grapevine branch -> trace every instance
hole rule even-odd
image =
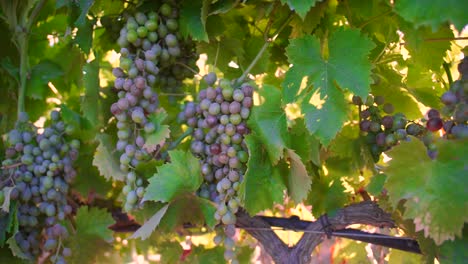
[[[328,218],[329,228],[332,230],[341,229],[353,224],[362,224],[381,227],[394,227],[394,223],[390,216],[378,207],[376,203],[369,201],[364,202],[359,203],[340,209],[333,217],[321,216],[316,222],[310,222],[298,243],[294,247],[289,247],[272,231],[270,223],[260,216],[251,217],[244,211],[240,211],[237,215],[237,226],[244,229],[261,243],[267,252],[273,259],[277,263],[309,263],[311,258],[311,254],[315,247],[323,241],[324,235],[320,232],[328,232],[324,229],[323,220]]]

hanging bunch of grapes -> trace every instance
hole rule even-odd
[[[179,117],[185,121],[187,125],[193,129],[191,148],[193,154],[199,157],[204,178],[204,182],[198,193],[202,197],[210,199],[217,204],[215,219],[224,226],[225,238],[219,235],[215,237],[215,242],[220,243],[224,241],[226,259],[236,263],[234,248],[234,241],[236,216],[239,206],[239,200],[237,193],[241,181],[245,172],[248,156],[244,138],[249,132],[246,122],[253,104],[253,87],[247,83],[242,84],[239,88],[234,88],[229,80],[223,79],[216,82],[217,77],[214,73],[210,73],[203,78],[209,87],[200,91],[198,97],[198,103],[188,102]]]
[[[67,126],[62,120],[59,112],[53,111],[50,116],[51,121],[49,126],[45,127],[42,133],[38,133],[38,129],[28,121],[27,113],[21,113],[14,129],[8,133],[7,141],[6,158],[2,163],[2,170],[0,192],[0,204],[4,203],[5,199],[9,199],[11,209],[17,208],[17,217],[19,224],[18,231],[14,237],[21,251],[30,259],[44,258],[56,263],[65,263],[65,258],[71,255],[70,248],[65,247],[69,234],[64,224],[68,217],[72,212],[72,208],[68,203],[67,198],[69,194],[70,186],[76,176],[76,172],[72,165],[73,161],[77,159],[80,142],[75,139],[71,139],[67,136],[74,130],[71,126]]]
[[[162,5],[159,8],[158,12],[141,13],[137,13],[133,16],[127,18],[126,26],[121,30],[118,42],[121,47],[121,55],[126,58],[122,60],[121,68],[135,74],[138,70],[147,72],[147,78],[149,86],[158,87],[168,93],[176,93],[182,85],[182,81],[186,78],[192,78],[194,74],[191,69],[196,68],[195,62],[198,56],[195,50],[195,44],[190,38],[183,38],[179,30],[179,10],[177,4],[173,1],[162,1]]]
[[[468,60],[466,56],[458,66],[460,74],[460,79],[452,83],[450,90],[444,93],[441,97],[441,101],[445,105],[442,111],[448,119],[443,120],[439,111],[435,109],[431,109],[426,113],[426,117],[419,121],[408,121],[405,115],[401,113],[392,114],[394,110],[393,105],[384,102],[384,97],[380,96],[373,97],[371,94],[366,98],[365,103],[359,96],[353,96],[352,100],[355,105],[359,106],[360,124],[360,130],[366,134],[366,138],[375,162],[379,159],[381,153],[389,149],[400,141],[406,139],[408,134],[420,138],[424,143],[428,150],[428,154],[431,158],[435,158],[437,154],[435,140],[438,136],[433,133],[442,129],[446,138],[468,138],[468,73]]]
[[[114,68],[113,73],[116,78],[114,86],[119,99],[111,107],[111,111],[117,120],[118,138],[116,149],[121,154],[120,159],[121,170],[127,174],[125,186],[123,192],[125,199],[124,210],[129,211],[134,209],[144,194],[143,179],[136,173],[135,169],[138,164],[152,159],[157,149],[146,146],[146,136],[154,133],[157,126],[149,120],[150,115],[157,112],[159,105],[159,99],[155,88],[159,87],[165,90],[173,91],[181,86],[183,78],[194,77],[187,64],[194,65],[196,56],[193,42],[187,39],[183,39],[178,31],[178,9],[172,1],[165,1],[159,6],[159,11],[146,13],[138,12],[133,16],[127,17],[127,22],[121,31],[118,42],[121,47],[120,54],[120,67]]]

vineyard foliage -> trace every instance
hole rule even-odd
[[[331,259],[335,262],[360,263],[370,261],[397,263],[463,263],[467,262],[468,180],[468,79],[467,1],[351,0],[255,0],[250,1],[220,0],[165,1],[75,0],[0,0],[0,77],[0,161],[0,263],[116,263],[159,258],[162,263],[246,263],[258,257],[267,262],[268,257],[258,253],[258,243],[243,230],[235,228],[236,213],[243,209],[250,215],[298,216],[309,221],[369,197],[385,211],[391,213],[397,228],[371,230],[416,239],[422,251],[421,255],[367,246],[363,243],[335,239]],[[278,233],[286,243],[293,244],[296,232]],[[327,251],[326,244],[314,252]]]

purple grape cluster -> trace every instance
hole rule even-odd
[[[66,263],[65,258],[71,256],[71,250],[63,245],[69,236],[67,229],[62,224],[72,212],[72,208],[68,203],[67,198],[69,194],[70,186],[77,174],[72,165],[73,161],[77,159],[80,141],[66,138],[76,129],[71,125],[66,125],[61,119],[61,114],[53,110],[50,115],[51,122],[49,126],[45,127],[42,133],[38,133],[38,129],[30,123],[27,113],[21,113],[15,128],[8,133],[5,159],[2,163],[2,168],[0,198],[0,204],[3,204],[6,194],[10,197],[10,204],[16,201],[19,229],[15,236],[16,243],[24,254],[30,258],[35,259],[44,254],[51,256],[50,261],[57,263]]]
[[[198,97],[198,103],[190,102],[186,104],[184,109],[180,114],[179,118],[185,122],[189,127],[193,128],[191,150],[200,160],[204,183],[198,192],[199,196],[213,200],[217,205],[215,219],[224,225],[226,237],[224,243],[226,249],[225,254],[226,259],[236,263],[232,238],[235,234],[236,213],[239,207],[239,200],[237,193],[245,171],[248,154],[244,138],[250,131],[246,123],[253,104],[253,87],[247,83],[242,84],[239,88],[234,88],[231,82],[225,79],[217,81],[217,77],[214,73],[210,73],[203,78],[208,87],[200,91]],[[222,242],[222,238],[217,238],[218,242]]]
[[[149,120],[149,116],[157,111],[159,106],[159,99],[155,88],[160,87],[171,91],[182,85],[182,80],[188,77],[193,77],[193,73],[182,65],[195,64],[195,56],[193,42],[182,38],[178,30],[178,10],[173,1],[163,1],[158,12],[138,13],[127,18],[126,25],[122,29],[118,42],[121,47],[120,67],[113,68],[113,74],[116,78],[114,86],[119,99],[111,107],[111,111],[117,120],[118,138],[116,148],[120,155],[120,169],[127,174],[122,192],[124,196],[124,210],[128,212],[134,209],[144,195],[144,182],[141,176],[137,174],[135,169],[140,163],[150,160],[157,149],[152,146],[146,146],[146,136],[155,132],[157,126]]]
[[[458,64],[458,69],[460,73],[460,79],[453,82],[449,90],[441,96],[441,100],[444,106],[441,112],[448,118],[443,124],[443,128],[448,138],[457,138],[461,139],[468,138],[468,57],[466,57]]]
[[[176,1],[163,1],[157,12],[150,12],[146,14],[141,12],[127,18],[126,26],[121,30],[118,44],[122,47],[121,52],[122,57],[121,64],[121,68],[129,72],[129,76],[136,76],[138,71],[143,71],[147,72],[147,79],[149,86],[158,87],[169,93],[176,93],[182,85],[182,81],[186,78],[192,78],[194,74],[190,69],[196,68],[196,60],[198,56],[195,50],[195,43],[190,39],[182,37],[179,31],[179,10]]]

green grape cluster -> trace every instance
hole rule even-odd
[[[124,210],[128,212],[136,208],[145,192],[143,179],[134,169],[141,163],[152,159],[156,149],[146,146],[145,136],[155,132],[157,126],[149,120],[149,116],[157,111],[159,106],[159,100],[156,88],[161,87],[167,90],[173,90],[180,86],[186,77],[193,77],[193,73],[185,67],[189,64],[195,64],[195,56],[193,42],[182,38],[178,30],[178,9],[172,1],[163,1],[159,8],[158,12],[143,13],[139,12],[127,18],[127,22],[120,32],[118,43],[121,47],[120,67],[114,68],[113,73],[115,77],[114,87],[119,99],[111,107],[111,111],[117,120],[118,138],[116,148],[120,155],[120,169],[127,174],[122,192],[124,196]]]
[[[208,87],[200,91],[198,97],[198,103],[188,102],[178,117],[193,129],[191,150],[200,160],[204,183],[198,193],[202,197],[213,200],[218,206],[214,218],[225,226],[225,238],[217,236],[215,242],[221,243],[224,239],[225,253],[225,258],[233,263],[238,262],[235,258],[233,237],[235,233],[236,213],[239,207],[239,200],[237,193],[245,171],[248,154],[244,138],[250,131],[246,124],[253,102],[253,87],[247,83],[242,84],[239,88],[234,88],[231,82],[225,79],[217,81],[217,77],[214,73],[210,73],[203,78]]]
[[[72,212],[72,208],[68,203],[67,197],[70,191],[70,186],[77,174],[72,163],[77,159],[80,141],[68,138],[75,130],[72,125],[66,125],[61,119],[61,114],[53,110],[50,115],[50,125],[44,128],[42,133],[38,133],[38,129],[29,122],[27,113],[21,113],[14,129],[9,132],[7,138],[6,158],[2,163],[3,174],[1,176],[0,204],[4,204],[5,196],[9,195],[11,210],[14,203],[17,207],[17,217],[19,224],[19,229],[15,237],[16,243],[24,254],[32,259],[36,259],[40,256],[48,255],[53,263],[66,263],[64,259],[71,255],[71,249],[64,246],[69,234],[63,223]]]
[[[150,85],[159,87],[169,93],[176,93],[182,85],[182,81],[186,78],[192,78],[194,74],[191,69],[196,68],[196,60],[198,56],[195,50],[195,44],[190,38],[183,38],[179,30],[179,12],[177,4],[173,1],[163,1],[157,12],[141,13],[137,13],[133,16],[127,18],[126,26],[121,30],[118,44],[122,47],[121,52],[123,58],[121,62],[121,68],[127,70],[131,73],[135,73],[139,70],[148,72],[147,80]],[[172,96],[169,98],[176,98]]]

